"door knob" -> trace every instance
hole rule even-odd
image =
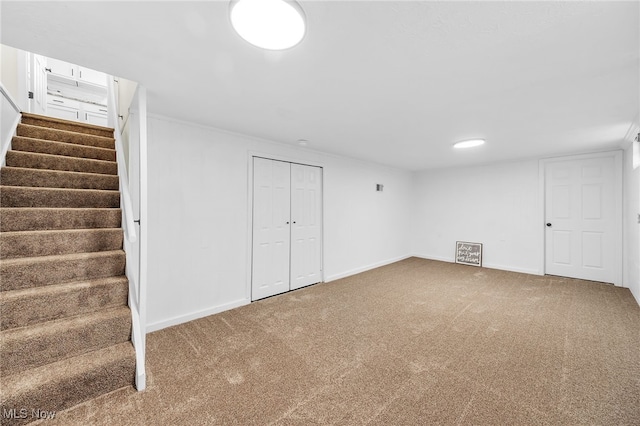
[[[550,223],[546,223],[547,228],[548,227],[551,227],[553,225]]]

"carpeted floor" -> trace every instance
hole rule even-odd
[[[148,389],[140,394],[131,389],[119,390],[59,413],[45,424],[88,424],[207,425],[211,424],[340,425],[510,424],[515,425],[541,424],[640,425],[640,309],[629,290],[603,284],[556,277],[541,277],[412,258],[331,283],[316,285],[148,335]]]

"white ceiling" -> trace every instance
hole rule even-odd
[[[167,2],[15,2],[1,1],[1,43],[72,62],[140,82],[149,89],[149,112],[294,145],[298,139],[309,139],[309,148],[412,170],[546,156],[619,147],[627,131],[639,113],[640,81],[640,1],[536,2],[300,1],[308,20],[308,33],[300,45],[283,52],[263,51],[244,42],[230,27],[227,1]],[[451,149],[455,141],[474,137],[487,138],[487,145],[466,151]]]

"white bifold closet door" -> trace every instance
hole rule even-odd
[[[253,218],[252,301],[295,289],[321,281],[321,255],[322,169],[317,167],[255,157],[253,171]]]

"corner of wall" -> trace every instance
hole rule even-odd
[[[639,306],[640,304],[640,224],[638,223],[640,212],[640,167],[633,169],[633,145],[628,145],[624,152],[623,181],[623,286],[629,288]]]
[[[402,256],[371,264],[353,269],[332,275],[325,277],[324,282],[329,282],[344,278],[364,272],[373,269],[387,265],[407,259],[415,255],[408,254]]]

